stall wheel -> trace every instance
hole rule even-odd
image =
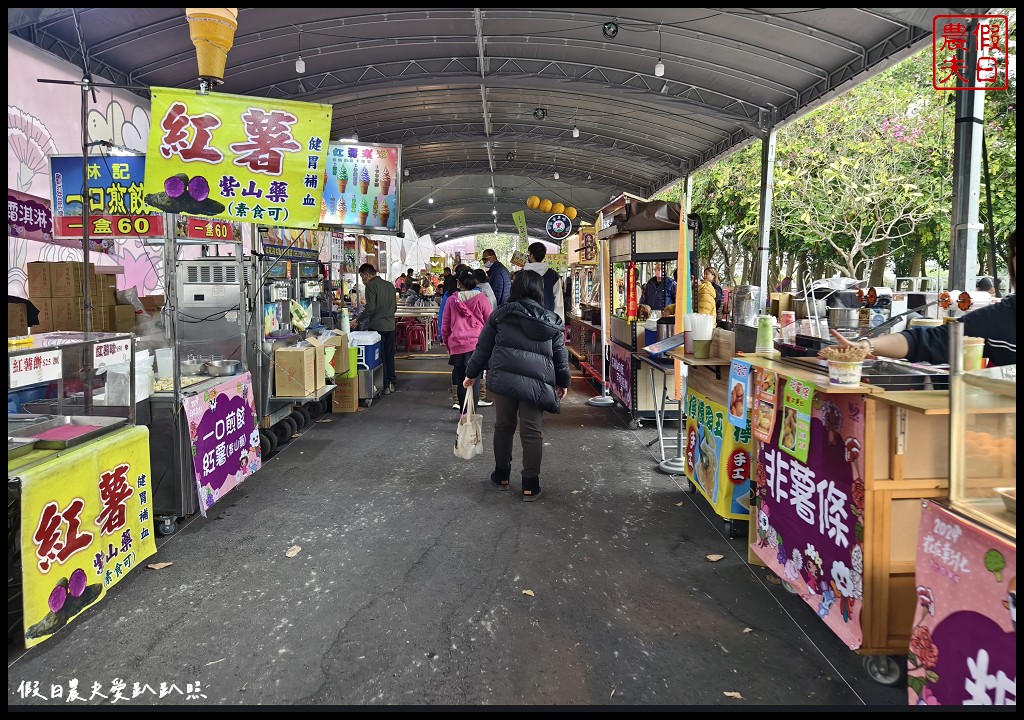
[[[742,536],[741,528],[739,527],[740,523],[727,518],[724,522],[727,534],[730,539],[735,539]]]
[[[873,681],[886,686],[895,686],[901,683],[904,677],[906,669],[906,656],[867,655],[863,659],[863,666],[868,675]]]
[[[307,404],[304,408],[308,415],[310,423],[314,423],[321,419],[324,416],[325,412],[322,402],[316,401]]]
[[[290,441],[298,432],[298,426],[296,420],[290,416],[283,419],[282,421],[287,427],[289,431],[288,438]]]
[[[274,433],[260,428],[259,432],[261,453],[262,458],[267,458],[274,453],[277,448],[277,439]]]
[[[172,535],[177,530],[177,520],[175,517],[163,516],[158,518],[160,522],[156,527],[156,531],[158,535],[164,537]]]
[[[289,418],[292,419],[296,426],[298,432],[304,431],[308,424],[309,417],[308,413],[303,412],[301,408],[297,408],[290,413]]]
[[[641,417],[635,417],[630,420],[628,427],[632,430],[642,429],[643,425]]]
[[[283,446],[289,442],[294,431],[294,426],[290,418],[286,417],[274,425],[271,430],[275,437],[279,448]]]
[[[319,402],[323,409],[323,415],[331,414],[333,410],[333,404],[332,395],[328,394],[322,398]]]

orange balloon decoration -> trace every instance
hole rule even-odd
[[[565,207],[563,203],[559,202],[553,204],[552,209],[552,213],[564,213]]]
[[[534,210],[538,208],[541,202],[539,197],[534,195],[526,199],[526,204],[529,209]]]
[[[575,207],[571,206],[565,209],[566,216],[571,220],[575,220],[577,216],[578,212]]]
[[[552,207],[552,202],[548,199],[544,199],[540,201],[539,208],[543,213],[547,213],[551,211]]]

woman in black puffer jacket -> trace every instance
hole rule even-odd
[[[495,468],[490,480],[501,489],[508,489],[511,467],[513,438],[518,420],[523,453],[522,488],[524,501],[531,502],[540,496],[539,476],[543,449],[542,422],[544,412],[559,413],[561,399],[566,395],[571,379],[567,353],[564,343],[564,326],[560,318],[543,306],[543,278],[535,272],[525,270],[516,274],[508,301],[492,313],[480,334],[477,346],[467,365],[464,386],[469,387],[486,367],[488,374],[488,389],[493,394],[496,414],[494,441]]]

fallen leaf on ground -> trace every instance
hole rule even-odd
[[[573,490],[572,492],[571,490],[571,494],[577,494],[581,491],[577,490]]]
[[[748,627],[746,628],[744,628],[742,632],[745,634],[747,634],[753,632],[753,629]]]
[[[292,439],[300,438],[298,437],[302,436],[298,433],[296,433],[291,436]]]
[[[329,423],[333,422],[332,418],[328,417],[326,417],[316,421],[316,422],[320,424],[325,423]]]
[[[612,697],[614,697],[616,691],[617,690],[613,689],[610,695],[610,699]]]
[[[154,563],[151,563],[146,566],[149,568],[155,570],[161,570],[172,565],[172,562],[158,562]]]
[[[731,691],[724,691],[723,694],[727,697],[735,699],[744,699],[739,692]]]
[[[204,665],[206,666],[210,666],[221,662],[227,658],[221,658],[221,659],[209,662]]]
[[[681,507],[683,506],[683,502],[681,501],[675,504],[676,507]]]
[[[723,559],[725,555],[717,554],[709,554],[705,556],[707,561],[713,562],[717,562]]]
[[[301,550],[301,546],[293,545],[286,552],[286,557],[292,558],[296,556]]]
[[[531,597],[535,597],[535,593],[532,590],[526,589],[522,591],[522,595],[526,595]]]
[[[781,579],[773,575],[771,575],[766,577],[767,582],[774,585],[781,585],[782,583]]]

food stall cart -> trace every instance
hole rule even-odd
[[[641,428],[643,419],[655,419],[659,400],[652,395],[649,384],[638,380],[640,365],[632,355],[646,345],[643,325],[638,316],[639,288],[657,272],[664,279],[671,275],[671,266],[678,258],[680,228],[620,231],[615,219],[624,217],[631,202],[638,202],[636,198],[623,193],[600,210],[598,240],[608,243],[610,260],[607,272],[609,315],[608,380],[612,397],[630,412],[632,429]],[[666,298],[666,305],[675,303],[672,298]]]
[[[666,353],[687,366],[687,379],[683,401],[683,412],[685,419],[685,470],[689,492],[699,491],[723,520],[730,538],[741,536],[742,528],[737,522],[749,520],[750,482],[754,461],[750,419],[749,386],[753,374],[749,364],[734,356],[734,333],[717,327],[714,334],[710,357],[698,358],[681,347]]]
[[[10,390],[41,385],[48,387],[49,412],[9,414],[8,499],[8,638],[21,636],[28,648],[43,641],[103,598],[108,590],[154,552],[152,480],[147,427],[135,426],[135,342],[132,334],[110,333],[53,332],[36,335],[8,348],[8,384]],[[108,404],[117,394],[119,405]]]
[[[749,562],[766,565],[822,619],[850,648],[865,656],[865,668],[871,678],[883,684],[898,684],[905,674],[907,650],[915,614],[914,547],[920,522],[922,499],[944,499],[949,493],[948,375],[939,369],[928,370],[902,361],[865,361],[862,382],[855,385],[832,385],[823,362],[814,358],[743,357],[754,369],[751,412],[757,470],[752,484]]]
[[[586,378],[598,384],[605,383],[604,364],[604,348],[601,329],[602,307],[602,279],[599,262],[600,247],[593,228],[587,228],[580,231],[580,247],[576,249],[577,255],[576,262],[570,266],[570,272],[572,291],[571,302],[567,310],[569,341],[567,349]]]
[[[950,500],[921,500],[921,520],[917,535],[914,583],[916,594],[906,664],[909,705],[1016,705],[1016,365],[963,372],[960,350],[963,330],[959,323],[953,323],[950,347],[954,348],[948,407]]]

